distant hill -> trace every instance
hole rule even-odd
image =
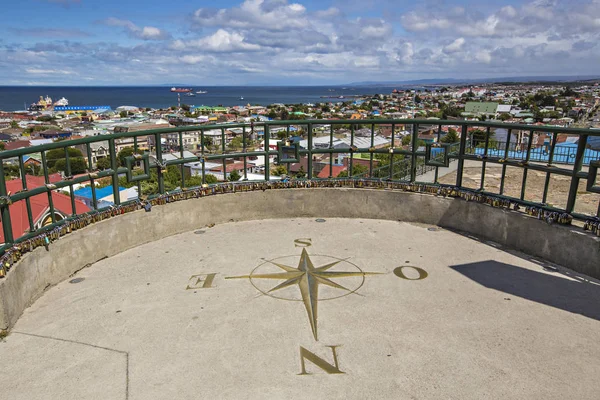
[[[496,83],[508,83],[512,82],[516,83],[537,82],[576,82],[595,81],[600,80],[600,76],[523,76],[521,77],[503,77],[493,78],[471,79],[440,78],[400,81],[375,81],[355,82],[347,85],[350,86],[395,86],[418,85],[448,85],[471,84]]]

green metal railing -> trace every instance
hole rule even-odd
[[[578,196],[599,196],[600,182],[597,176],[600,153],[588,147],[588,137],[600,136],[600,130],[495,123],[491,122],[427,120],[377,120],[331,120],[273,121],[248,124],[206,125],[121,133],[61,141],[39,146],[0,152],[0,210],[4,239],[0,253],[12,246],[66,224],[78,217],[77,207],[80,203],[73,189],[76,184],[90,184],[89,216],[103,210],[96,183],[107,180],[111,183],[114,206],[120,206],[119,182],[137,187],[140,197],[146,199],[206,184],[211,171],[206,168],[209,163],[219,164],[226,179],[229,161],[240,161],[242,180],[248,180],[252,161],[263,156],[265,161],[263,168],[255,167],[253,173],[259,172],[263,182],[279,178],[272,175],[272,164],[284,165],[289,176],[293,164],[306,165],[302,179],[318,182],[315,172],[329,169],[328,180],[333,178],[334,157],[347,158],[348,177],[365,180],[382,180],[390,182],[418,183],[428,176],[427,184],[444,188],[450,187],[553,212],[567,213],[580,220],[599,218],[600,201],[592,212],[575,212]],[[532,171],[545,174],[541,198],[537,201],[526,200],[528,174]],[[558,180],[568,179],[569,187],[564,206],[547,203],[552,184]],[[39,155],[39,176],[43,176],[44,185],[29,188],[26,175],[36,171],[25,163],[32,154]],[[107,168],[99,171],[93,161],[92,143],[107,143]],[[19,202],[23,202],[28,228],[23,232],[14,231],[12,218],[24,218],[11,210]],[[519,193],[508,193],[506,182],[509,169],[522,171]],[[493,165],[501,166],[500,182],[495,191],[486,184],[486,170]],[[36,196],[46,197],[48,221],[42,223],[33,212]],[[478,184],[472,187],[464,183],[466,167],[472,169],[474,165],[481,168]],[[70,199],[69,209],[57,209],[53,192],[66,190]],[[242,140],[237,149],[228,144],[228,129],[242,128]],[[461,138],[455,143],[444,143],[445,127],[456,127]],[[197,150],[192,156],[185,152],[189,132],[195,132]],[[9,193],[7,182],[10,173],[20,179],[21,190]],[[201,174],[195,178],[183,164],[201,163]],[[119,150],[125,140],[134,152],[121,160]],[[338,139],[341,128],[349,132],[349,143],[345,146]],[[440,173],[455,169],[453,181],[440,180]],[[295,132],[301,129],[305,147],[291,139]],[[277,131],[278,147],[269,146],[272,130]],[[55,169],[63,172],[60,180],[51,183],[51,174]],[[387,135],[388,143],[376,146],[375,137]],[[504,139],[498,140],[494,133],[499,129],[507,132]],[[420,133],[428,132],[429,143],[419,140]],[[177,168],[177,188],[173,187],[173,167]],[[543,149],[534,139],[544,136]],[[359,127],[364,128],[360,139],[356,133]],[[364,137],[364,129],[370,129],[370,137]],[[574,143],[566,150],[562,143]],[[363,155],[362,162],[354,156]],[[71,149],[82,149],[80,153]]]

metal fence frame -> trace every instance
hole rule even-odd
[[[138,194],[142,196],[141,179],[132,178],[132,171],[136,164],[142,163],[146,172],[156,168],[159,194],[165,194],[164,169],[170,165],[180,166],[182,189],[185,185],[184,163],[202,162],[202,183],[206,182],[205,162],[222,160],[224,173],[226,177],[226,160],[243,158],[245,179],[248,156],[265,156],[265,182],[271,179],[269,158],[274,155],[279,163],[288,164],[307,156],[306,179],[313,180],[313,155],[330,154],[329,171],[331,177],[334,154],[349,154],[348,175],[353,178],[354,154],[368,154],[369,172],[361,179],[373,179],[375,154],[387,154],[391,158],[400,155],[410,162],[410,171],[401,179],[394,179],[392,167],[388,176],[377,178],[393,181],[418,183],[419,171],[435,170],[434,185],[447,186],[438,183],[438,170],[452,161],[457,161],[457,178],[454,187],[495,196],[529,206],[535,206],[552,211],[569,213],[576,219],[585,220],[595,217],[573,213],[580,180],[587,180],[587,192],[600,194],[600,181],[596,176],[600,160],[584,159],[588,137],[600,135],[600,130],[456,120],[376,119],[372,120],[307,120],[256,122],[249,124],[203,125],[101,135],[72,140],[66,140],[38,146],[0,152],[0,212],[5,240],[0,250],[0,255],[8,247],[65,223],[70,219],[56,221],[51,192],[69,186],[73,218],[77,217],[73,184],[90,183],[94,213],[98,210],[94,181],[109,176],[112,182],[115,205],[120,205],[118,182],[120,176],[125,175],[138,181]],[[151,136],[155,144],[161,143],[161,137],[178,138],[180,159],[164,161],[162,149],[155,152],[156,162],[148,162],[148,154],[129,157],[126,166],[119,166],[115,140],[132,137],[134,150],[138,151],[138,137]],[[206,153],[204,145],[197,156],[184,158],[184,145],[182,137],[184,132],[200,132],[200,143],[205,143],[205,130],[221,130],[221,145],[217,154]],[[269,149],[270,129],[284,126],[289,139],[291,126],[304,126],[308,144],[305,149],[290,144],[285,146],[285,138],[277,150]],[[564,209],[548,207],[546,201],[552,174],[571,177],[567,204]],[[25,174],[24,156],[32,153],[40,153],[46,186],[28,189]],[[557,152],[557,140],[560,133],[578,137],[578,144],[572,160],[572,168],[563,168],[553,160]],[[545,171],[546,177],[542,204],[524,201],[528,170]],[[13,203],[22,200],[26,203],[30,232],[18,238],[13,237],[9,207]],[[35,230],[30,201],[31,197],[47,193],[52,223]],[[64,149],[66,164],[66,178],[54,183],[50,183],[47,152],[56,149]],[[507,166],[523,169],[523,178],[520,198],[503,195]],[[480,161],[482,168],[480,190],[464,188],[462,183],[465,165],[467,160]],[[71,177],[71,162],[67,148],[85,145],[88,173],[75,177]],[[5,174],[5,162],[12,159],[18,163],[24,189],[16,193],[7,193]],[[109,142],[110,169],[94,171],[90,143]],[[486,164],[502,164],[502,175],[499,193],[484,192]],[[546,164],[535,161],[532,139],[534,132],[551,134]],[[242,128],[242,151],[226,152],[225,129]],[[439,144],[443,126],[460,126],[460,140],[453,148]],[[334,126],[350,126],[350,146],[346,148],[333,148]],[[386,148],[374,148],[375,127],[380,125],[391,127],[391,145]],[[371,146],[366,148],[355,147],[355,126],[371,126]],[[523,133],[530,134],[527,148],[522,150],[519,158],[511,157],[511,137]],[[315,148],[312,143],[315,136],[314,126],[329,126],[329,148]],[[497,128],[508,129],[508,134],[503,149],[492,150],[490,146],[491,130]],[[437,134],[438,144],[419,146],[419,128],[424,126],[433,127]],[[248,151],[248,136],[259,128],[263,129],[264,150]],[[469,128],[478,128],[485,130],[485,138],[479,147],[470,145]],[[410,145],[401,147],[398,132],[400,127],[410,127]],[[590,166],[587,172],[582,170],[584,160]],[[292,159],[286,155],[286,151],[294,153]],[[432,148],[441,147],[435,155]],[[600,216],[600,205],[595,218]]]

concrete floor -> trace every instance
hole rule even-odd
[[[598,399],[600,368],[600,283],[564,270],[545,270],[539,262],[456,233],[430,227],[390,221],[333,219],[317,223],[313,218],[232,223],[178,235],[129,250],[78,272],[73,278],[86,278],[78,283],[64,282],[48,290],[20,319],[9,336],[0,343],[0,365],[3,371],[0,398],[12,399],[406,399]],[[299,284],[268,292],[285,279],[264,279],[273,272],[296,277],[304,249],[315,269],[336,262],[325,270],[334,284],[325,283],[324,273],[311,281],[314,288],[305,307]],[[318,341],[311,328],[309,309],[313,312]]]

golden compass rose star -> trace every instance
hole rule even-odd
[[[283,270],[285,272],[246,275],[242,276],[228,277],[225,279],[264,279],[283,280],[285,281],[270,289],[267,294],[293,285],[298,285],[302,299],[306,309],[314,338],[318,341],[317,328],[317,308],[319,297],[319,286],[321,284],[352,293],[353,291],[331,280],[332,279],[348,277],[363,277],[366,275],[375,275],[380,273],[357,271],[328,271],[333,267],[344,260],[338,260],[319,267],[315,267],[306,250],[303,248],[298,265],[296,268],[272,261],[267,261]]]

